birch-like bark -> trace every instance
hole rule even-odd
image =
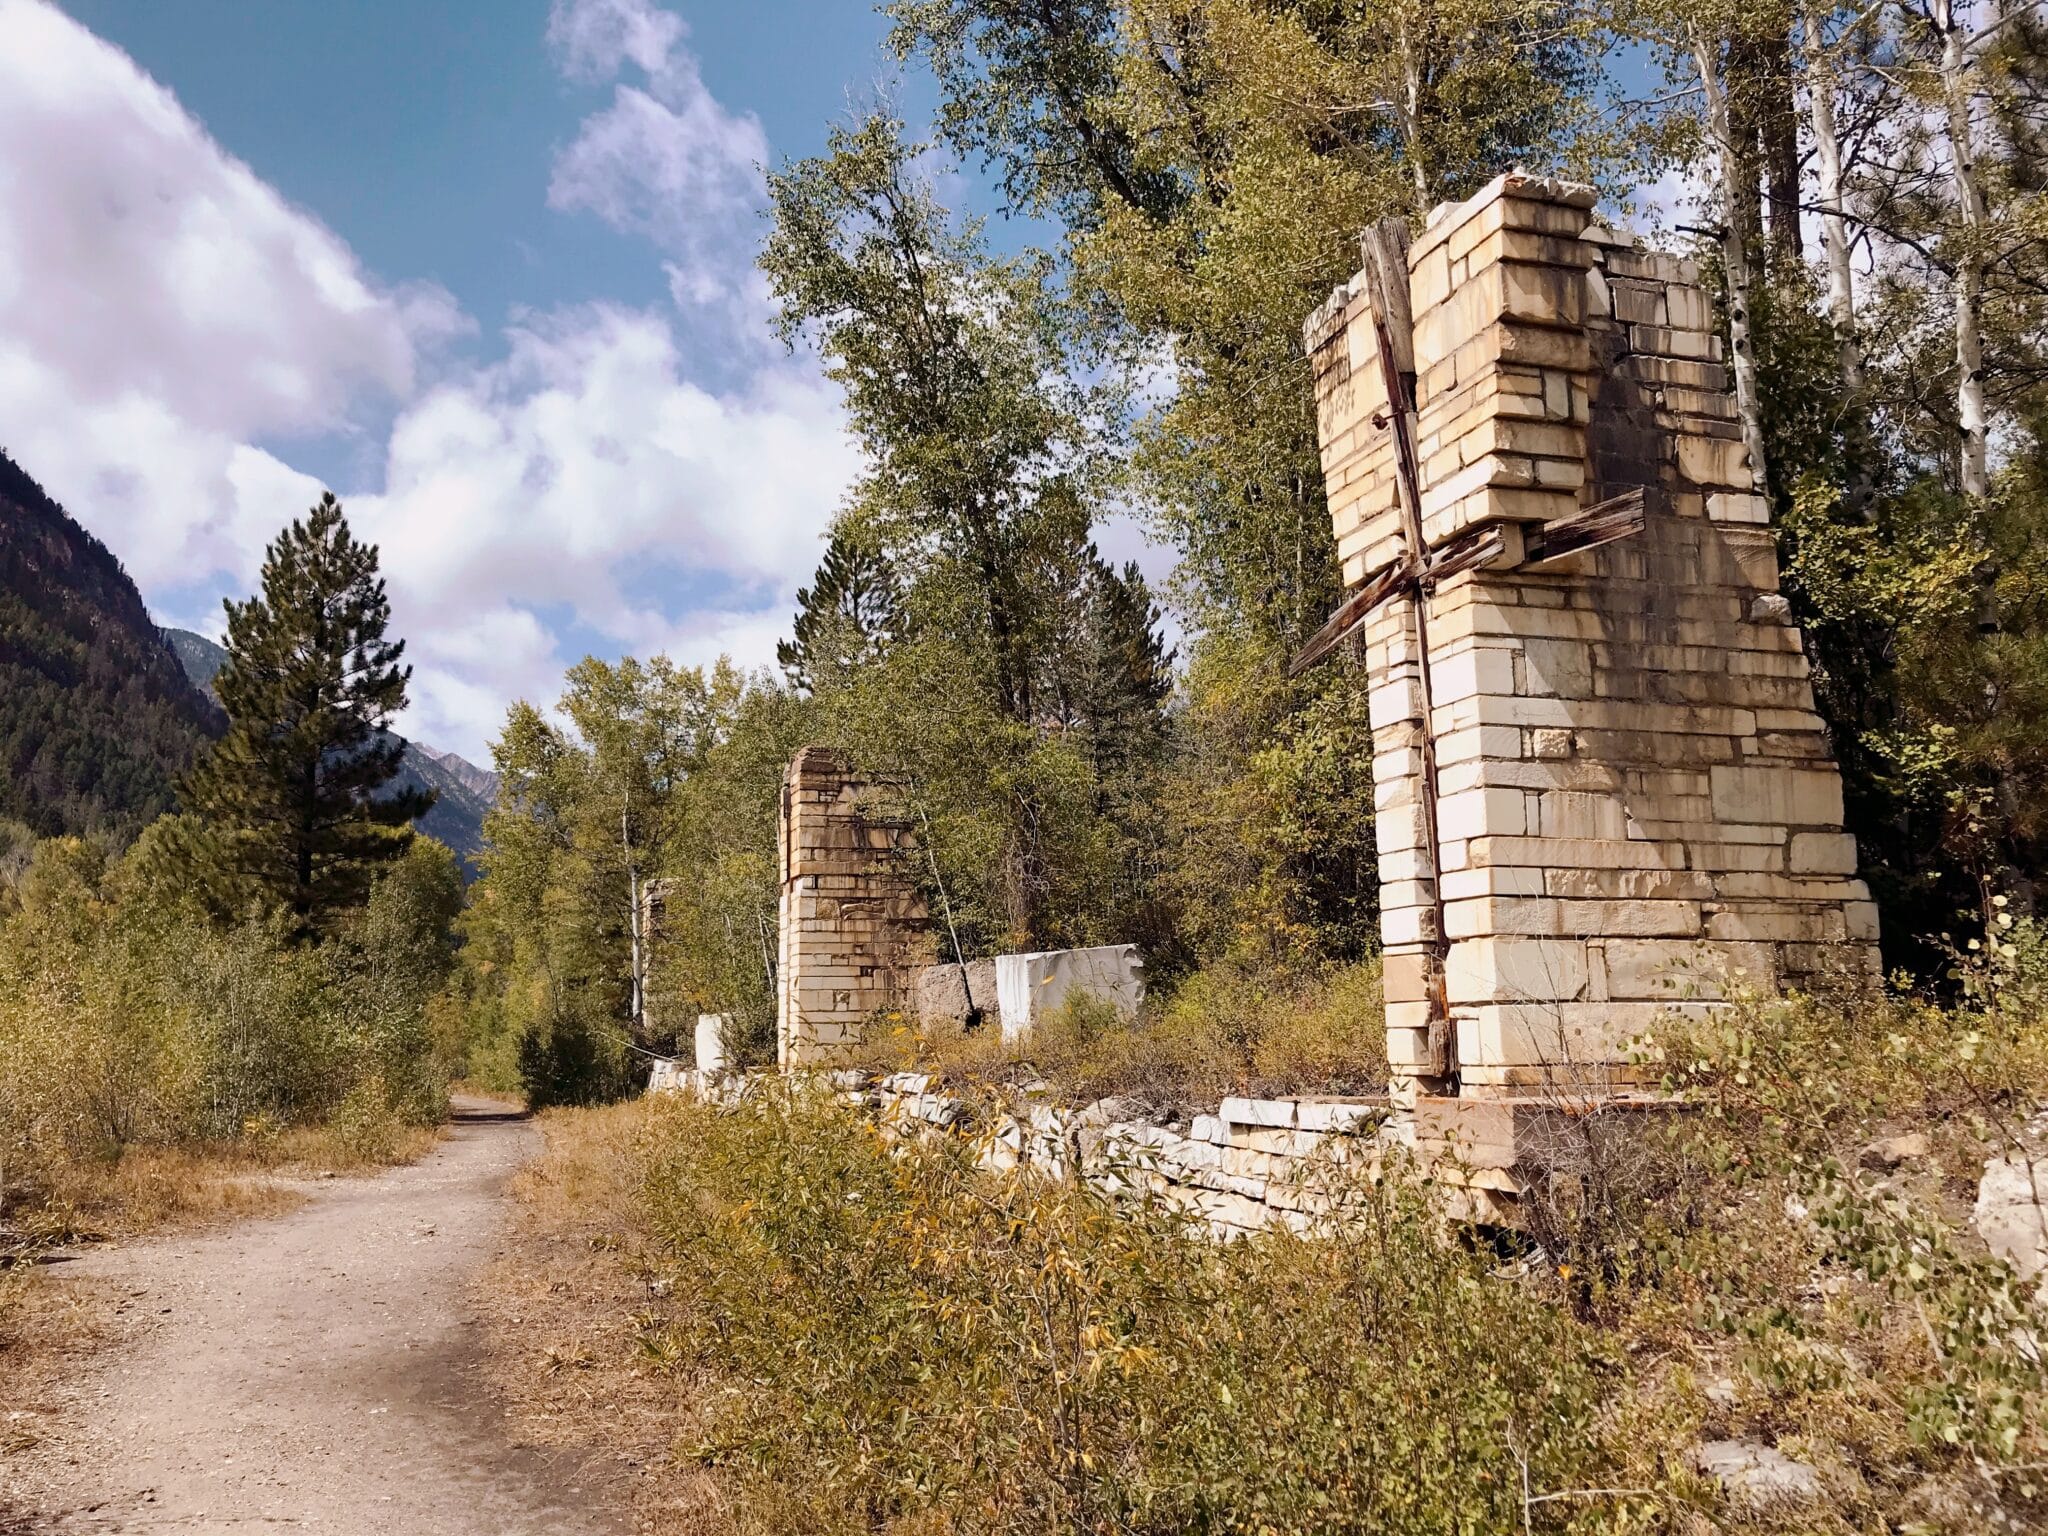
[[[630,1019],[633,1027],[637,1032],[643,1025],[643,928],[642,892],[630,838],[629,819],[629,798],[622,803],[621,818],[622,851],[625,856],[629,905],[628,924],[630,951]]]
[[[1835,72],[1824,43],[1819,15],[1810,5],[1803,18],[1805,58],[1809,88],[1810,124],[1815,146],[1827,277],[1828,310],[1837,341],[1839,367],[1845,393],[1855,396],[1864,386],[1864,364],[1856,330],[1855,302],[1845,201],[1842,151],[1834,115]]]
[[[1422,81],[1420,61],[1412,41],[1407,14],[1404,9],[1398,15],[1397,34],[1402,63],[1403,83],[1401,115],[1416,197],[1417,214],[1426,218],[1431,206],[1429,175],[1423,157],[1421,139]]]
[[[1973,71],[1962,17],[1954,0],[1930,0],[1929,16],[1942,42],[1940,73],[1961,239],[1956,242],[1954,288],[1956,355],[1959,374],[1957,389],[1957,425],[1961,441],[1960,488],[1965,496],[1978,500],[1989,493],[1987,432],[1982,331],[1984,279],[1983,242],[1988,210],[1977,166],[1972,105]]]
[[[1738,416],[1750,461],[1753,489],[1761,495],[1767,488],[1767,469],[1751,319],[1753,299],[1753,280],[1749,254],[1739,218],[1731,207],[1723,221],[1722,246],[1727,285],[1733,375]],[[1743,159],[1734,140],[1727,96],[1719,66],[1718,42],[1696,28],[1688,28],[1691,50],[1707,104],[1710,130],[1719,156],[1722,186],[1733,191],[1742,172]]]
[[[1824,38],[1817,0],[1813,0],[1803,14],[1803,49],[1809,95],[1810,122],[1818,174],[1822,240],[1826,266],[1828,311],[1837,349],[1838,368],[1847,416],[1852,423],[1860,423],[1859,401],[1865,387],[1865,369],[1857,323],[1845,194],[1843,158],[1834,112],[1837,75]],[[1868,438],[1861,430],[1851,430],[1843,503],[1851,516],[1868,523],[1872,516],[1872,478]]]

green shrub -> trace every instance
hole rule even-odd
[[[1658,1440],[1625,1410],[1626,1363],[1611,1340],[1491,1273],[1489,1259],[1451,1239],[1411,1177],[1358,1178],[1358,1222],[1313,1242],[1278,1235],[1219,1245],[1159,1205],[1119,1205],[1086,1188],[978,1173],[962,1138],[904,1148],[822,1093],[776,1086],[724,1111],[684,1104],[653,1111],[646,1190],[650,1224],[670,1255],[672,1294],[692,1299],[681,1322],[649,1335],[654,1360],[705,1374],[714,1413],[697,1455],[738,1479],[746,1529],[819,1531],[1416,1532],[1574,1529],[1585,1516],[1584,1489],[1613,1489],[1658,1467]],[[1610,1529],[1671,1514],[1678,1492],[1595,1498]]]
[[[424,840],[380,878],[367,906],[342,934],[318,944],[290,943],[280,925],[253,920],[223,927],[181,900],[174,886],[143,876],[149,841],[113,868],[76,839],[39,844],[30,862],[0,892],[0,1211],[46,1200],[78,1170],[115,1165],[129,1148],[209,1143],[268,1144],[284,1129],[317,1125],[344,1108],[350,1135],[367,1146],[402,1125],[433,1123],[444,1111],[446,1078],[426,1009],[449,967],[448,924],[461,893],[447,850]]]
[[[1773,1213],[1771,1244],[1799,1261],[1790,1271],[1729,1249],[1731,1222],[1711,1205],[1701,1205],[1672,1251],[1690,1259],[1693,1272],[1722,1271],[1718,1321],[1744,1338],[1767,1383],[1785,1374],[1775,1356],[1808,1354],[1822,1340],[1853,1365],[1830,1370],[1833,1396],[1889,1418],[1910,1444],[1906,1459],[1934,1464],[1961,1450],[1986,1467],[2036,1464],[2048,1456],[2048,1372],[2038,1346],[2044,1315],[2008,1265],[1986,1254],[1969,1221],[1977,1179],[1987,1159],[2039,1148],[2032,1123],[2048,1103],[2048,1010],[2041,986],[2043,935],[2029,923],[2008,925],[1988,952],[1973,944],[1954,966],[1962,997],[1953,1007],[1866,989],[1781,997],[1739,993],[1725,1011],[1661,1030],[1654,1048],[1668,1069],[1667,1086],[1695,1107],[1673,1140],[1701,1183],[1727,1196],[1750,1191],[1747,1242],[1757,1241],[1758,1209]],[[1913,1133],[1926,1149],[1893,1165],[1870,1150],[1895,1133]],[[1810,1281],[1815,1273],[1831,1277],[1817,1305]]]

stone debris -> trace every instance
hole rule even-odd
[[[1930,1140],[1923,1132],[1909,1132],[1872,1142],[1862,1150],[1861,1159],[1865,1166],[1877,1169],[1892,1170],[1906,1163],[1923,1161],[1930,1153]]]
[[[692,1080],[695,1074],[680,1061],[669,1058],[657,1058],[652,1062],[647,1090],[649,1094],[681,1092],[694,1087]]]
[[[729,1015],[717,1014],[701,1014],[697,1016],[693,1040],[695,1068],[702,1073],[719,1074],[726,1071],[728,1063],[726,1041],[731,1031],[731,1019]]]
[[[1994,1158],[1986,1162],[1973,1212],[1976,1229],[1994,1255],[2010,1263],[2023,1281],[2037,1284],[2037,1296],[2048,1305],[2048,1155],[2034,1156],[2021,1155]]]
[[[993,1110],[937,1092],[922,1074],[896,1074],[878,1080],[863,1098],[886,1127],[909,1137],[949,1131],[976,1137],[983,1166],[1000,1171],[1028,1169],[1061,1179],[1075,1171],[1110,1194],[1156,1197],[1202,1221],[1219,1236],[1235,1236],[1280,1225],[1303,1232],[1339,1207],[1344,1178],[1335,1172],[1359,1158],[1381,1156],[1389,1108],[1384,1100],[1230,1100],[1215,1114],[1195,1115],[1186,1131],[1161,1122],[1141,1100],[1114,1096],[1071,1111],[1040,1103]],[[1257,1105],[1267,1122],[1284,1119],[1286,1127],[1235,1118],[1241,1105]],[[1318,1129],[1295,1127],[1305,1111]]]
[[[956,963],[931,965],[916,972],[912,985],[913,1006],[920,1025],[928,1031],[941,1026],[964,1027],[983,1018],[994,1018],[998,1009],[996,963],[993,959],[978,959],[963,965]]]
[[[1824,1485],[1816,1470],[1759,1441],[1731,1439],[1703,1443],[1695,1453],[1695,1465],[1702,1475],[1718,1483],[1730,1504],[1751,1513],[1766,1514],[1818,1501],[1826,1496]]]

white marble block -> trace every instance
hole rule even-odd
[[[1117,945],[1071,950],[1036,952],[999,956],[996,961],[997,996],[1004,1042],[1013,1042],[1029,1036],[1038,1021],[1056,1012],[1076,993],[1090,993],[1108,1002],[1127,1017],[1134,1017],[1144,997],[1143,964],[1135,945]]]
[[[694,1053],[696,1070],[701,1073],[721,1073],[727,1070],[726,1033],[730,1021],[728,1015],[714,1014],[699,1014],[696,1021],[694,1037]]]

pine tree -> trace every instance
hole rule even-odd
[[[390,610],[374,547],[354,540],[339,502],[328,492],[304,520],[295,521],[267,550],[260,594],[243,603],[226,602],[228,658],[214,684],[231,723],[226,736],[189,776],[181,799],[200,824],[190,850],[206,890],[224,909],[285,911],[303,937],[325,932],[338,915],[365,902],[376,869],[405,854],[411,835],[406,823],[430,807],[433,796],[413,789],[378,797],[398,771],[405,744],[387,728],[404,704],[411,668],[400,665],[404,642],[385,639]]]
[[[1155,754],[1163,743],[1166,721],[1164,706],[1173,689],[1172,651],[1159,632],[1159,616],[1137,562],[1127,562],[1121,572],[1101,558],[1091,543],[1086,550],[1080,591],[1081,631],[1071,641],[1070,673],[1060,690],[1080,716],[1099,777],[1121,773]]]
[[[791,639],[778,642],[777,658],[792,686],[807,693],[816,687],[821,674],[836,675],[868,662],[897,637],[903,622],[903,596],[886,556],[868,540],[835,526],[811,588],[799,589]]]

